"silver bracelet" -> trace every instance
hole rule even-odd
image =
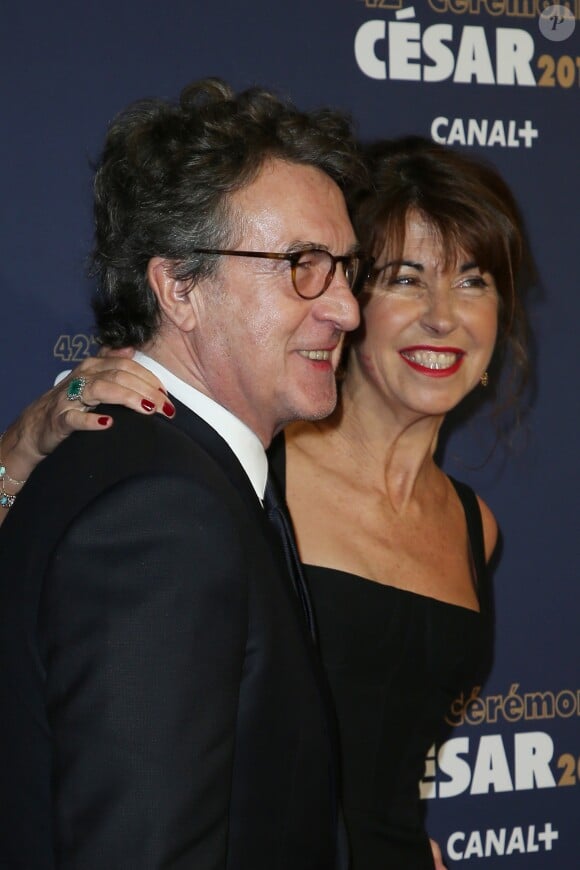
[[[7,510],[12,507],[18,494],[13,494],[6,491],[5,487],[6,483],[16,487],[22,486],[27,480],[18,480],[13,478],[9,475],[6,467],[2,459],[1,452],[1,444],[5,433],[3,432],[0,436],[0,507],[1,507]]]

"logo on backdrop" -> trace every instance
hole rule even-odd
[[[94,335],[82,334],[69,335],[65,334],[61,334],[57,339],[53,348],[53,356],[65,363],[77,363],[89,356],[97,354],[101,346]]]
[[[419,784],[420,797],[426,800],[485,795],[578,786],[580,782],[580,743],[577,737],[574,745],[557,746],[555,736],[547,730],[554,721],[580,718],[580,689],[562,689],[558,691],[522,691],[519,683],[513,683],[505,694],[482,695],[480,686],[475,686],[469,695],[461,694],[451,705],[446,721],[450,727],[462,727],[461,736],[451,737],[439,746],[433,745],[426,756],[424,777]],[[453,860],[514,855],[553,850],[560,833],[550,819],[540,819],[531,824],[516,824],[511,827],[453,832],[447,838],[447,852]],[[479,734],[475,728],[489,726],[500,733]],[[506,724],[518,727],[513,733],[506,733]]]
[[[451,727],[516,724],[528,724],[528,729],[514,733],[512,739],[504,733],[452,737],[437,748],[434,744],[426,757],[425,774],[419,786],[422,799],[451,798],[460,795],[481,795],[491,793],[574,786],[580,782],[580,745],[557,750],[552,735],[539,728],[552,720],[580,718],[580,690],[563,689],[557,693],[550,691],[521,692],[519,683],[513,683],[505,695],[480,695],[480,687],[475,687],[469,697],[461,695],[453,702],[446,720]]]
[[[539,135],[539,131],[529,119],[522,122],[514,120],[475,118],[450,118],[443,116],[438,116],[432,120],[430,133],[433,140],[442,144],[508,148],[532,147]]]
[[[450,738],[439,746],[432,745],[425,759],[425,772],[419,786],[420,798],[428,800],[487,795],[578,786],[580,782],[580,750],[577,727],[573,745],[556,746],[555,735],[547,730],[556,720],[580,719],[580,689],[562,689],[558,691],[522,691],[519,683],[512,683],[505,694],[481,695],[481,686],[475,686],[469,695],[461,694],[451,705],[445,722],[453,728],[461,728],[460,736]],[[542,811],[542,818],[512,819],[503,827],[453,831],[447,835],[445,843],[448,856],[454,861],[465,861],[475,858],[505,857],[557,850],[560,833],[554,821],[544,816]],[[501,732],[480,734],[477,728],[491,725],[491,730]],[[506,725],[513,725],[518,729],[512,733],[506,732]]]
[[[452,833],[447,840],[447,852],[450,858],[455,861],[467,860],[474,857],[479,858],[496,856],[505,857],[520,854],[528,854],[543,851],[552,851],[554,841],[559,840],[559,833],[550,821],[541,823],[510,828],[503,827],[498,829],[475,830],[470,832],[458,831]]]
[[[574,32],[576,21],[580,16],[580,0],[573,0],[573,4],[545,6],[540,0],[486,0],[427,0],[431,12],[440,14],[442,20],[426,25],[416,11],[417,7],[401,0],[365,0],[365,6],[375,16],[359,26],[354,39],[354,55],[360,71],[369,78],[380,80],[438,83],[448,81],[457,84],[580,89],[580,56],[565,52],[566,41]],[[461,13],[469,13],[468,24],[460,17]],[[387,17],[375,17],[380,12]]]

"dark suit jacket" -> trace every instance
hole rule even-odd
[[[35,470],[0,531],[0,868],[31,870],[323,870],[336,866],[335,787],[322,680],[300,607],[265,515],[243,469],[225,442],[192,412],[179,404],[175,423],[115,408],[113,428],[98,434],[76,433]]]

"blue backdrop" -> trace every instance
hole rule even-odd
[[[84,263],[91,244],[90,160],[98,154],[108,120],[129,101],[146,96],[175,97],[185,82],[207,75],[221,75],[239,88],[256,83],[272,86],[307,108],[328,104],[350,110],[364,139],[416,132],[482,154],[498,166],[516,193],[524,213],[539,272],[531,308],[537,389],[527,427],[527,445],[508,460],[500,450],[480,469],[489,436],[481,417],[453,434],[445,449],[445,466],[472,484],[493,507],[505,538],[496,574],[497,638],[495,664],[488,683],[453,711],[448,740],[429,754],[422,786],[431,834],[443,844],[451,867],[466,862],[491,868],[554,868],[574,870],[579,866],[580,730],[578,527],[578,386],[574,375],[580,317],[579,268],[580,0],[555,6],[536,0],[383,0],[222,0],[218,4],[193,0],[102,0],[94,3],[21,1],[0,9],[2,118],[0,224],[1,349],[3,396],[0,422],[6,423],[27,402],[50,384],[57,373],[94,349]]]

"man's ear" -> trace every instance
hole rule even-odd
[[[196,327],[196,317],[194,309],[188,297],[192,289],[191,282],[178,279],[173,276],[174,262],[161,257],[152,257],[148,264],[146,276],[150,287],[156,296],[161,310],[167,319],[182,332],[191,332]]]

